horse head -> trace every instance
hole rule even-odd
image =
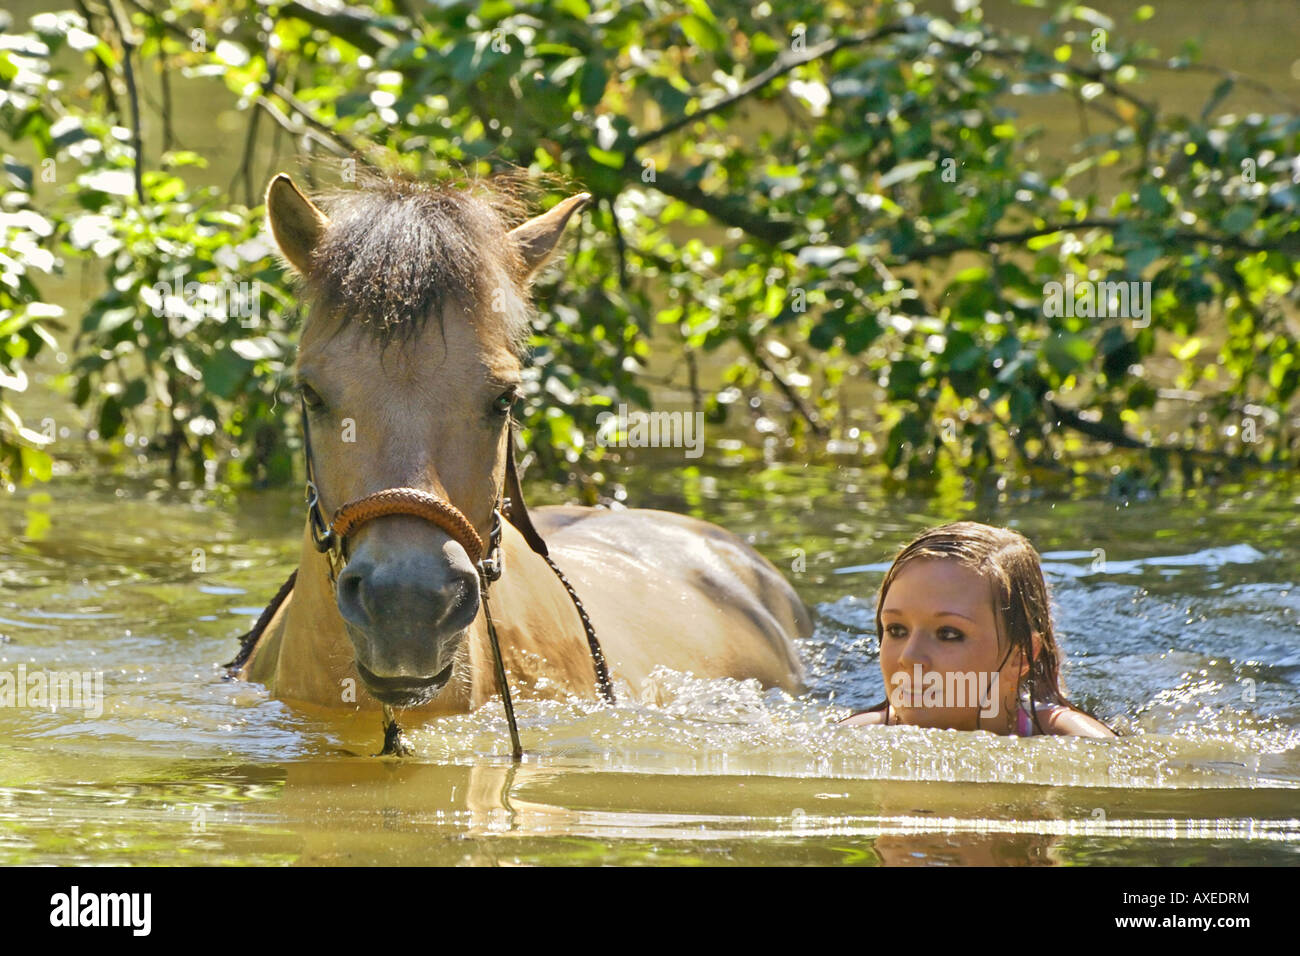
[[[269,184],[266,200],[268,227],[283,257],[301,278],[307,310],[295,370],[321,515],[330,516],[342,505],[388,489],[414,489],[453,507],[487,543],[505,484],[511,412],[521,391],[524,346],[530,328],[532,282],[556,251],[569,218],[591,198],[580,193],[511,229],[524,207],[511,191],[484,184],[458,188],[373,178],[315,205],[282,173]],[[479,573],[464,535],[404,512],[368,519],[348,533],[335,584],[335,602],[354,649],[356,668],[371,695],[387,705],[414,706],[430,700],[446,686],[481,602]]]

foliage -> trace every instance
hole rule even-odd
[[[1081,473],[1094,449],[1127,449],[1141,478],[1295,460],[1300,359],[1295,320],[1300,119],[1291,105],[1276,114],[1224,114],[1219,107],[1247,79],[1197,63],[1191,46],[1165,60],[1087,6],[1059,3],[1035,35],[1012,35],[986,22],[977,2],[949,22],[897,2],[722,4],[578,0],[359,7],[277,3],[129,0],[129,27],[102,10],[44,16],[0,49],[3,121],[9,137],[79,171],[32,220],[32,174],[12,162],[4,286],[0,293],[0,386],[13,387],[16,364],[42,343],[40,298],[11,248],[102,259],[106,291],[87,308],[77,342],[77,402],[93,406],[101,437],[116,433],[138,405],[156,411],[155,447],[197,470],[219,458],[258,463],[232,477],[277,480],[289,474],[281,384],[293,310],[256,235],[258,129],[290,130],[309,157],[392,155],[423,176],[508,164],[567,174],[599,198],[560,277],[543,285],[527,426],[544,461],[556,471],[601,456],[588,442],[598,413],[623,399],[646,405],[651,344],[683,360],[697,401],[714,423],[753,430],[774,451],[847,453],[918,481],[949,464],[988,473],[1014,459],[1028,473]],[[224,84],[246,117],[244,159],[228,191],[189,187],[179,173],[197,155],[137,156],[125,65],[135,62],[135,86],[181,71]],[[258,278],[262,325],[255,329],[218,312],[159,318],[147,289],[179,277],[223,288]],[[1089,318],[1044,308],[1049,286],[1075,280],[1151,283],[1148,313]],[[1142,95],[1142,79],[1155,70],[1212,73],[1218,82],[1198,116],[1168,113]],[[1079,115],[1083,134],[1068,157],[1052,156],[1049,129],[1024,126],[1016,107],[1033,98]],[[13,426],[0,441],[6,454],[32,437]],[[67,76],[54,63],[62,45],[76,52]],[[85,110],[68,93],[76,85],[93,93]],[[696,377],[721,362],[715,381]]]
[[[42,448],[50,442],[47,436],[25,425],[6,399],[5,392],[24,392],[29,383],[22,362],[35,358],[44,347],[55,345],[50,328],[62,309],[42,301],[32,273],[52,273],[57,261],[45,244],[55,229],[49,219],[32,207],[32,171],[5,152],[3,156],[6,191],[0,203],[0,231],[4,241],[0,251],[0,475],[0,484],[11,486],[13,478],[49,480],[52,459]],[[42,77],[26,66],[27,54],[42,55],[44,46],[26,37],[6,38],[0,49],[0,83],[4,83],[4,96],[0,103],[0,126],[9,140],[24,136],[31,116],[24,104],[41,85]]]

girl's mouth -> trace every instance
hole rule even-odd
[[[892,683],[892,688],[889,695],[896,707],[914,709],[924,708],[923,681],[914,679],[915,675],[902,672]]]

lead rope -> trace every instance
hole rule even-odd
[[[481,601],[491,649],[496,683],[501,694],[510,736],[512,760],[516,763],[521,761],[523,753],[499,640],[489,603],[489,585],[500,578],[503,568],[499,545],[501,532],[501,510],[495,508],[493,525],[487,555],[476,562],[480,585]],[[383,708],[384,746],[376,756],[410,756],[413,750],[398,724],[393,708],[386,704]]]
[[[502,698],[511,741],[513,762],[518,763],[522,758],[522,748],[499,640],[489,603],[490,584],[499,579],[503,572],[503,557],[500,550],[501,522],[501,508],[494,510],[494,519],[487,555],[477,563],[483,608],[493,660],[496,679]]]
[[[511,740],[513,761],[520,762],[523,753],[499,640],[489,604],[489,584],[500,578],[503,569],[499,551],[500,523],[500,510],[495,517],[490,555],[478,564],[484,612],[497,682],[503,701]],[[584,606],[565,575],[547,553],[542,556],[567,591],[578,613],[586,635],[597,679],[603,698],[610,704],[616,702],[604,655]],[[490,557],[492,553],[499,555],[494,559]],[[504,505],[509,510],[508,498]]]
[[[567,591],[579,615],[584,628],[598,683],[603,697],[608,704],[615,704],[615,698],[611,680],[601,646],[595,633],[594,628],[580,599],[564,574],[547,553],[542,556]]]
[[[487,583],[482,569],[480,567],[480,577],[483,581],[482,598],[490,645],[493,655],[496,680],[502,696],[511,741],[513,761],[517,763],[522,759],[523,752],[519,736],[517,724],[498,637],[489,606]]]

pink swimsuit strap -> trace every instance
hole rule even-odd
[[[1023,737],[1033,736],[1036,732],[1031,714],[1022,703],[1017,706],[1017,735]],[[1039,703],[1035,709],[1040,713],[1049,713],[1054,710],[1057,705],[1049,703]]]
[[[1021,706],[1017,706],[1017,735],[1021,737],[1028,737],[1033,735],[1034,731],[1032,724],[1032,720],[1028,712]]]

